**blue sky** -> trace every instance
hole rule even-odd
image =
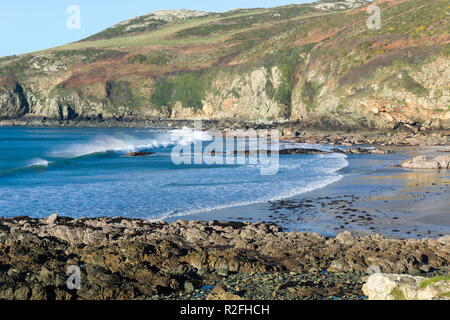
[[[0,47],[0,56],[27,53],[79,40],[104,29],[120,21],[156,10],[169,9],[194,9],[198,10],[220,12],[238,8],[269,7],[294,3],[300,3],[313,2],[309,0],[228,0],[224,1],[204,0],[187,1],[175,0],[156,1],[146,0],[48,0],[31,1],[17,0],[15,1],[1,1],[0,8],[0,38],[2,43]],[[70,5],[77,5],[81,10],[81,30],[69,30],[66,25],[69,15],[66,11]]]

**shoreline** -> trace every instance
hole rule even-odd
[[[380,234],[387,237],[402,238],[437,237],[450,235],[450,216],[447,209],[450,205],[450,173],[446,170],[412,170],[395,167],[398,163],[414,156],[423,154],[437,155],[439,148],[433,147],[397,147],[394,154],[381,154],[348,155],[347,159],[349,165],[338,172],[342,179],[324,187],[281,200],[214,210],[179,217],[172,217],[164,220],[172,223],[181,218],[191,220],[208,221],[212,219],[223,221],[236,221],[252,223],[275,223],[290,231],[316,232],[326,236],[335,236],[342,231],[349,231],[357,235]]]
[[[321,128],[297,121],[278,122],[274,121],[264,121],[218,120],[209,120],[155,119],[143,120],[131,119],[98,121],[94,120],[43,120],[39,118],[0,120],[0,128],[12,127],[63,128],[133,128],[140,129],[144,128],[165,129],[177,129],[185,127],[194,128],[195,121],[202,121],[203,130],[209,130],[214,129],[223,131],[230,130],[265,129],[280,129],[280,140],[314,144],[345,145],[411,146],[450,146],[450,128],[437,129],[407,126],[396,128],[377,129],[373,128],[363,130],[352,128]]]

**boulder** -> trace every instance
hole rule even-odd
[[[414,159],[407,160],[401,163],[401,167],[411,169],[449,169],[450,167],[450,156],[448,155],[444,155],[435,158],[431,160],[426,156],[419,156],[412,158]]]
[[[341,233],[336,236],[336,241],[341,244],[343,245],[350,246],[356,243],[357,241],[350,232],[346,231]]]
[[[185,291],[190,293],[195,291],[194,285],[189,281],[185,281],[184,283],[184,287]]]
[[[57,222],[58,216],[56,213],[51,215],[46,219],[46,223],[50,225],[55,224],[56,220]]]
[[[450,276],[442,276],[428,279],[423,277],[416,277],[408,275],[376,273],[370,276],[367,281],[363,286],[363,291],[369,300],[446,300],[450,299]]]

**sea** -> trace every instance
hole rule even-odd
[[[0,217],[28,216],[41,218],[54,214],[76,218],[87,217],[119,217],[159,220],[186,218],[193,214],[211,212],[211,221],[215,210],[284,199],[324,187],[342,179],[340,171],[349,165],[345,154],[319,154],[279,155],[276,174],[262,174],[260,164],[254,162],[242,163],[180,163],[174,160],[174,147],[182,146],[186,149],[192,146],[192,150],[204,150],[215,138],[206,132],[186,128],[170,130],[166,129],[114,128],[57,128],[1,127],[0,132]],[[328,148],[324,146],[298,144],[280,147]],[[131,152],[145,152],[152,153],[141,157],[126,156]]]

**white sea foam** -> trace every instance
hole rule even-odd
[[[150,221],[162,221],[171,218],[181,217],[188,216],[211,211],[226,209],[230,208],[246,206],[261,203],[286,199],[297,196],[304,193],[320,189],[330,184],[340,181],[344,177],[341,175],[337,175],[316,183],[315,183],[305,187],[293,189],[286,193],[271,197],[256,199],[254,201],[238,202],[221,205],[213,207],[189,210],[180,212],[169,212],[162,214],[158,217],[153,217],[147,219]]]
[[[97,137],[89,142],[81,144],[74,144],[62,150],[55,151],[51,153],[51,156],[58,157],[80,157],[100,153],[111,152],[124,153],[140,151],[148,149],[165,148],[178,144],[186,145],[203,141],[209,141],[213,138],[205,132],[197,131],[188,128],[184,128],[170,131],[166,134],[162,134],[153,139],[142,139],[138,137],[125,135],[115,136],[110,136],[106,135]]]
[[[176,212],[167,212],[155,217],[148,217],[148,220],[153,221],[162,221],[167,219],[193,215],[206,212],[251,205],[291,198],[299,195],[305,193],[326,187],[326,186],[339,181],[343,178],[343,175],[336,174],[338,171],[348,166],[347,156],[344,154],[322,154],[317,156],[321,158],[329,159],[329,166],[316,168],[319,172],[326,175],[317,176],[321,179],[300,187],[298,186],[291,189],[283,191],[282,193],[274,194],[249,201],[236,202],[227,204],[203,208],[194,209]],[[286,170],[297,170],[300,168],[296,162],[289,164],[285,164],[280,167]]]
[[[25,166],[28,167],[48,167],[49,163],[50,162],[44,159],[37,158],[29,161],[29,163]]]
[[[303,159],[300,161],[298,161],[287,163],[280,162],[280,169],[289,170],[298,170],[304,168],[307,163],[313,164],[319,159],[329,160],[326,166],[321,167],[317,167],[316,170],[326,174],[332,174],[348,166],[349,164],[347,160],[347,155],[340,153],[330,153],[328,154],[318,154],[313,156],[315,157],[308,159]],[[313,173],[316,174],[316,172]]]
[[[194,143],[200,141],[212,141],[213,137],[206,132],[204,131],[197,131],[190,128],[184,127],[181,129],[177,129],[169,131],[170,141],[183,145],[186,145]]]

